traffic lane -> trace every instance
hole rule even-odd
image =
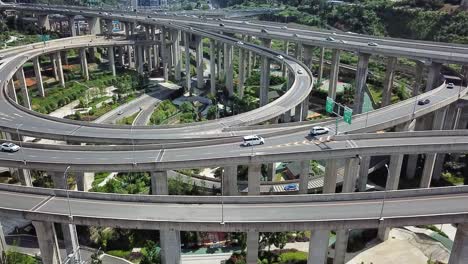
[[[131,164],[136,162],[139,163],[152,163],[156,162],[161,153],[161,150],[131,151],[72,151],[39,149],[27,148],[22,148],[18,151],[13,153],[4,152],[0,152],[0,160],[11,160],[42,163],[54,163],[75,165],[84,164]]]
[[[42,195],[26,194],[3,191],[0,191],[0,208],[4,208],[6,209],[11,208],[17,210],[22,210],[29,211],[49,197]]]
[[[409,217],[428,215],[461,214],[467,212],[466,204],[468,200],[468,195],[445,195],[442,196],[414,197],[410,199],[386,199],[384,203],[380,200],[339,201],[302,203],[240,204],[194,204],[186,205],[180,204],[140,203],[79,199],[73,198],[69,199],[72,215],[85,217],[96,218],[123,219],[179,222],[219,222],[223,212],[225,222],[241,222],[245,223],[252,222],[321,221],[371,219]],[[36,211],[43,213],[68,215],[68,200],[64,197],[55,197],[48,201]]]

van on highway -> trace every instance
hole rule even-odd
[[[243,143],[240,145],[245,146],[262,145],[264,144],[264,138],[256,135],[252,135],[248,136],[244,136],[243,139]]]

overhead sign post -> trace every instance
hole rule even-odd
[[[339,119],[343,118],[344,122],[351,124],[352,120],[352,116],[353,110],[350,108],[346,106],[336,102],[333,98],[327,97],[326,102],[325,109],[327,113],[336,115],[335,130],[335,135],[339,134],[338,133],[338,129]]]

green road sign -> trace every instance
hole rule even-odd
[[[50,35],[40,35],[41,39],[41,41],[46,41],[50,40]]]
[[[343,119],[346,123],[351,124],[352,118],[352,116],[353,110],[347,107],[345,107],[344,112]]]
[[[334,105],[335,103],[333,99],[329,97],[327,97],[326,102],[326,112],[328,113],[332,113],[334,108]]]

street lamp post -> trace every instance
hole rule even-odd
[[[384,220],[383,215],[383,213],[385,202],[387,191],[385,188],[384,193],[382,204],[380,215],[380,219],[378,220],[382,221]],[[387,178],[390,177],[390,172],[388,164],[385,164],[385,167],[387,171]]]

